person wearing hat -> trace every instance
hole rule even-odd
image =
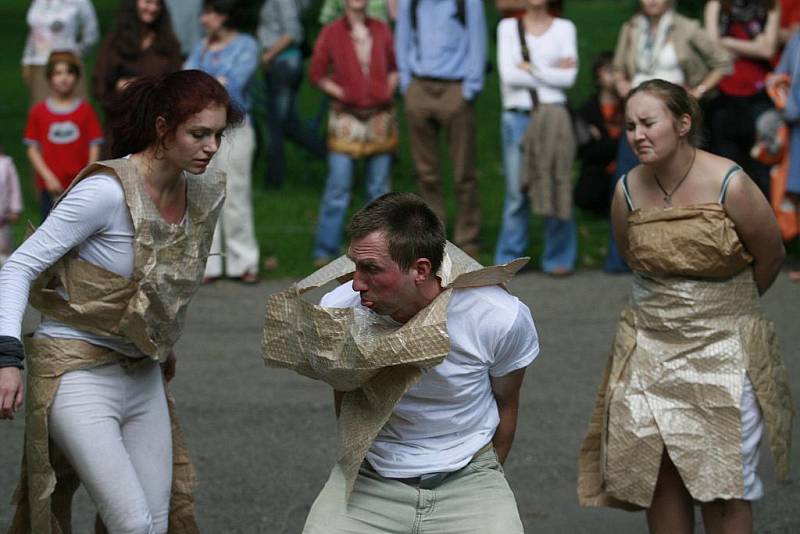
[[[519,397],[525,370],[540,352],[537,333],[528,307],[502,286],[526,261],[522,258],[506,265],[484,268],[445,239],[442,222],[424,200],[410,193],[387,193],[361,209],[348,225],[351,241],[347,254],[268,301],[264,345],[268,365],[287,368],[332,384],[338,421],[339,460],[308,514],[304,534],[405,532],[422,523],[426,531],[492,534],[523,533],[515,498],[502,471],[515,435]],[[353,277],[324,296],[317,307],[298,298],[303,292],[343,276]]]

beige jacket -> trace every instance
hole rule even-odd
[[[720,69],[727,75],[733,72],[732,58],[726,50],[712,40],[698,21],[674,12],[671,38],[679,63],[684,73],[687,85],[692,89],[700,84],[711,70]],[[637,14],[626,22],[620,31],[614,55],[613,66],[615,70],[623,72],[628,80],[632,80],[636,72],[635,54],[638,47],[638,39],[642,33],[638,27],[642,18]]]

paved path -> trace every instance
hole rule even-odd
[[[202,290],[191,307],[186,331],[178,348],[179,366],[173,389],[201,483],[196,492],[200,529],[205,533],[239,533],[292,534],[300,532],[307,511],[327,477],[335,452],[335,429],[330,389],[325,385],[281,370],[265,369],[259,355],[264,298],[289,282],[270,282],[251,287],[224,282]],[[576,502],[575,487],[577,452],[593,406],[595,394],[614,331],[615,319],[626,298],[631,278],[587,271],[565,280],[553,280],[538,274],[519,275],[510,286],[531,308],[541,336],[542,354],[526,375],[517,436],[506,470],[528,533],[620,533],[645,531],[644,514],[602,509],[580,509]],[[774,479],[768,452],[763,452],[761,469],[767,496],[755,506],[756,533],[800,533],[800,431],[795,423],[792,480],[778,485]],[[796,397],[800,395],[800,286],[787,283],[785,272],[763,301],[769,317],[775,321]],[[0,424],[0,532],[7,528],[11,512],[7,504],[13,490],[22,442],[22,420]],[[76,502],[75,533],[90,532],[92,505],[83,492]]]

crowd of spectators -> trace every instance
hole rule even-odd
[[[779,213],[785,240],[797,235],[799,158],[789,158],[800,149],[800,129],[796,128],[800,90],[794,82],[799,54],[794,33],[800,23],[800,2],[789,0],[708,0],[701,21],[679,14],[673,0],[640,0],[638,9],[619,30],[616,48],[589,58],[578,58],[579,28],[563,16],[563,2],[550,0],[497,0],[496,58],[490,58],[485,5],[479,0],[324,0],[316,17],[322,28],[313,44],[302,22],[309,0],[263,0],[254,36],[245,33],[242,0],[122,0],[110,31],[101,39],[93,72],[84,73],[84,58],[101,36],[91,0],[32,0],[27,15],[29,31],[22,59],[23,77],[29,89],[29,118],[24,137],[35,176],[42,216],[82,166],[108,154],[113,140],[102,134],[86,94],[104,111],[116,92],[138,77],[164,75],[184,68],[204,70],[219,79],[250,119],[228,134],[215,163],[229,174],[228,199],[205,277],[210,281],[224,276],[255,282],[261,262],[255,237],[250,187],[257,140],[253,113],[265,127],[266,187],[280,189],[287,178],[285,143],[289,140],[328,165],[312,256],[318,266],[341,254],[342,224],[349,206],[354,176],[362,159],[366,202],[390,190],[395,151],[409,149],[419,193],[446,223],[440,140],[444,139],[452,168],[456,208],[451,239],[467,253],[479,256],[482,218],[477,176],[475,99],[483,89],[486,76],[499,76],[502,108],[498,149],[502,154],[505,196],[494,258],[499,264],[528,253],[530,213],[542,217],[543,245],[540,269],[554,276],[567,276],[576,269],[578,245],[575,207],[600,218],[608,216],[610,196],[617,181],[639,163],[623,134],[622,104],[629,91],[645,81],[660,78],[685,87],[700,102],[706,119],[702,147],[740,163]],[[590,68],[596,92],[574,109],[567,104],[567,91],[574,85],[579,68]],[[297,97],[306,71],[310,82],[323,93],[322,106],[309,118],[301,117]],[[611,234],[604,269],[611,273],[628,271]],[[5,193],[0,222],[0,237],[21,208]],[[3,191],[19,190],[12,161],[0,166]],[[401,140],[396,102],[402,97],[408,136]],[[254,84],[263,79],[263,101],[254,107],[250,95]],[[8,237],[0,246],[0,259],[11,248]],[[769,158],[758,151],[759,143],[771,146]],[[579,163],[578,182],[573,181],[574,163]],[[275,258],[266,258],[268,268],[277,265]]]

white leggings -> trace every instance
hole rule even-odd
[[[167,532],[172,473],[172,447],[170,422],[160,367],[157,362],[148,362],[127,371],[116,363],[85,370],[72,371],[63,375],[49,415],[50,436],[72,465],[97,507],[99,513],[110,534],[159,534]]]

